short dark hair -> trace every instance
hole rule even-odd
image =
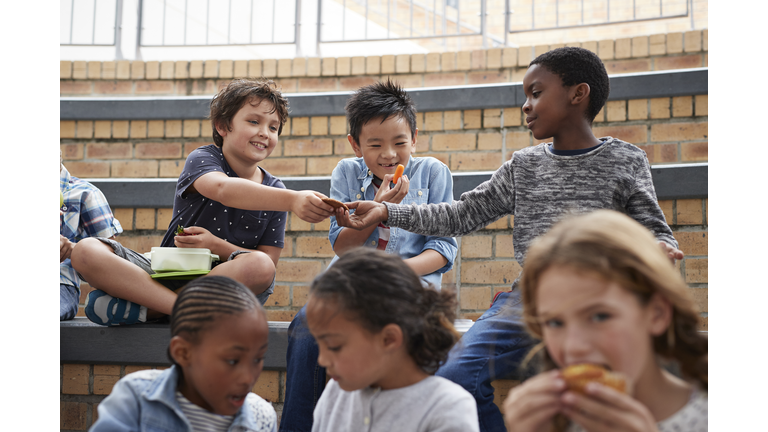
[[[262,78],[258,79],[236,79],[232,81],[215,95],[211,101],[209,117],[211,121],[213,138],[216,145],[220,147],[223,145],[223,138],[216,129],[217,124],[225,126],[230,131],[231,120],[246,102],[258,101],[269,100],[273,105],[273,112],[277,111],[280,122],[278,130],[278,135],[282,133],[282,128],[288,118],[288,101],[282,94],[276,83],[269,79]]]
[[[174,304],[170,318],[171,337],[181,335],[192,343],[197,343],[201,332],[210,328],[215,321],[222,316],[231,315],[252,311],[257,311],[265,317],[264,309],[251,290],[239,282],[224,276],[203,276],[189,282],[180,292]],[[169,346],[168,356],[172,363],[177,364],[171,355]]]
[[[540,65],[552,73],[558,75],[562,81],[564,86],[571,86],[582,83],[587,83],[590,88],[589,103],[585,115],[591,124],[606,102],[610,91],[609,77],[603,63],[596,54],[586,49],[577,47],[562,47],[541,54],[532,61],[529,66]]]
[[[380,118],[382,122],[393,116],[401,117],[407,121],[411,131],[412,139],[416,132],[416,111],[414,103],[404,90],[395,82],[388,79],[386,82],[379,82],[362,87],[351,96],[345,107],[350,129],[349,133],[355,141],[359,143],[359,138],[363,125],[374,119]]]
[[[419,276],[397,255],[390,254],[373,248],[360,247],[346,253],[335,263],[311,283],[310,298],[331,302],[339,312],[371,332],[378,332],[391,323],[398,325],[403,333],[405,346],[410,357],[427,373],[433,373],[447,359],[448,353],[459,337],[453,326],[457,303],[455,291],[438,291],[432,286],[424,286]]]

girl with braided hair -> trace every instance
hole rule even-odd
[[[528,252],[521,281],[525,323],[530,333],[542,342],[536,351],[544,371],[513,389],[504,404],[506,425],[510,431],[541,432],[554,430],[601,432],[615,431],[660,432],[706,432],[708,427],[708,339],[697,330],[699,317],[691,291],[649,231],[630,217],[612,210],[599,210],[592,213],[565,219],[533,243]],[[599,366],[623,376],[626,384],[623,392],[586,378],[587,384],[572,381],[569,371]],[[679,370],[677,377],[666,369]]]
[[[115,385],[110,395],[98,405],[98,420],[90,431],[124,431],[147,430],[180,431],[240,431],[269,432],[276,431],[276,414],[271,404],[251,392],[262,370],[268,342],[268,327],[264,310],[252,291],[239,282],[224,276],[205,276],[189,282],[180,292],[174,304],[171,319],[171,339],[168,352],[172,365],[169,369],[139,371],[126,376]]]
[[[318,364],[325,368],[331,379],[315,407],[312,431],[453,431],[470,432],[479,430],[475,400],[471,394],[458,385],[444,378],[432,375],[445,360],[458,335],[453,326],[456,307],[455,293],[423,286],[420,277],[399,257],[373,248],[358,248],[345,254],[331,267],[312,282],[306,313],[307,324],[319,347]]]

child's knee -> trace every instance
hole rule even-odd
[[[87,266],[90,261],[96,256],[109,251],[110,247],[95,238],[85,238],[78,242],[73,249],[70,257],[73,268],[78,271]]]
[[[250,252],[252,253],[242,254],[237,257],[235,261],[242,261],[240,267],[244,269],[243,274],[243,283],[247,286],[252,288],[264,288],[261,290],[268,288],[275,276],[276,269],[274,263],[269,256],[261,252]]]

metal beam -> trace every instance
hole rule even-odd
[[[75,97],[60,97],[60,120],[146,120],[169,119],[206,119],[209,113],[211,96],[181,96],[177,97],[79,98]],[[525,98],[521,82],[492,84],[406,89],[420,112],[517,107],[522,106]],[[608,100],[621,100],[708,94],[708,67],[670,71],[650,72],[616,75],[610,78],[611,92]],[[345,115],[344,107],[352,91],[339,92],[307,93],[285,93],[290,105],[291,116],[328,116]]]

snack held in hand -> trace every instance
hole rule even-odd
[[[402,164],[398,164],[393,179],[393,184],[397,184],[404,171],[404,167]]]
[[[322,201],[329,205],[330,205],[335,208],[334,209],[342,207],[346,210],[348,211],[349,209],[345,204],[337,200],[330,198],[322,198]]]
[[[605,368],[599,365],[593,364],[578,364],[568,366],[562,369],[561,373],[567,385],[568,389],[580,393],[585,393],[584,389],[587,383],[592,382],[597,382],[623,393],[627,393],[627,388],[626,381],[623,375],[619,373],[609,371]]]
[[[63,192],[60,191],[60,208],[64,206],[64,201]]]
[[[184,227],[180,225],[177,225],[176,234],[176,235],[181,236],[188,236],[193,234],[188,234],[184,232]]]

